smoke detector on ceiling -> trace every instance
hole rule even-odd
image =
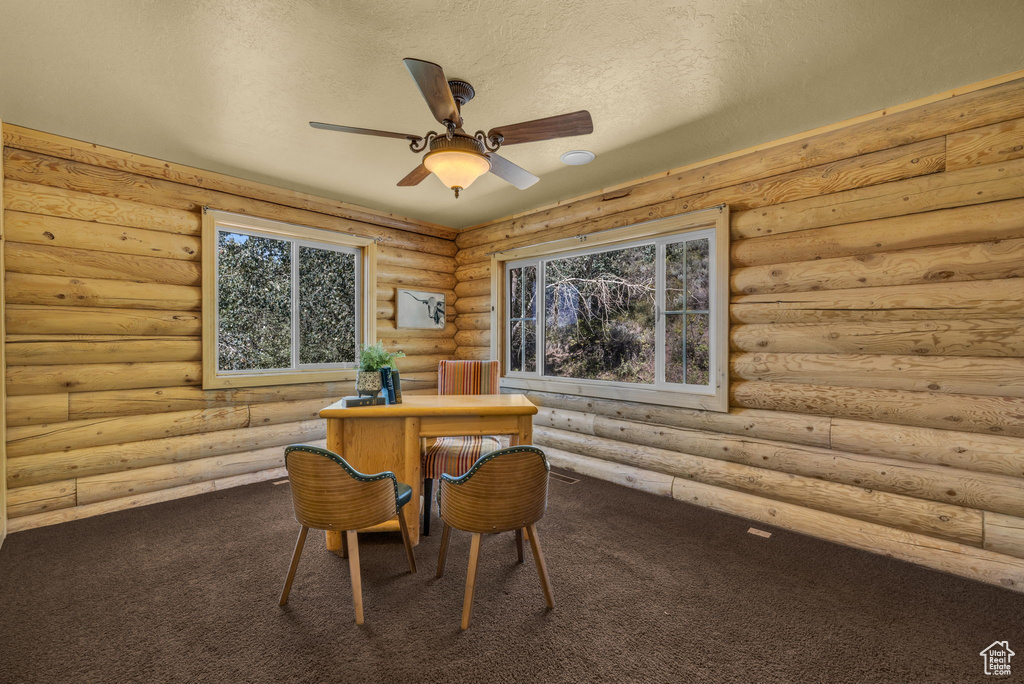
[[[583,150],[571,150],[561,155],[560,160],[567,165],[584,165],[594,160],[595,154],[589,151]]]

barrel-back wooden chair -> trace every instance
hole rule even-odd
[[[295,516],[301,527],[280,599],[281,607],[286,604],[309,528],[344,532],[342,556],[348,555],[356,621],[360,625],[364,622],[357,531],[386,522],[397,515],[411,572],[417,572],[410,536],[401,510],[412,498],[412,487],[398,481],[391,471],[368,475],[356,471],[340,456],[326,449],[305,445],[292,445],[285,448],[285,461],[292,493]]]
[[[458,476],[464,474],[482,455],[503,447],[501,438],[494,436],[463,436],[441,437],[422,450],[422,472],[424,480],[424,506],[422,531],[425,536],[429,534],[433,481],[443,474]],[[478,395],[499,393],[499,362],[474,360],[443,360],[439,362],[438,379],[438,395]]]
[[[543,517],[547,502],[549,464],[543,451],[533,446],[512,446],[484,455],[461,477],[442,475],[438,495],[439,511],[443,527],[437,574],[438,579],[443,576],[450,533],[452,528],[473,533],[468,566],[461,626],[467,630],[471,617],[482,534],[515,531],[519,563],[523,562],[523,535],[527,533],[548,609],[554,607],[553,595],[535,524]]]

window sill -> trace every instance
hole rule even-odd
[[[355,382],[357,369],[317,369],[316,370],[220,375],[214,374],[204,375],[203,384],[203,390],[214,389],[237,388],[322,382],[345,381]]]
[[[717,391],[706,394],[689,393],[677,391],[628,387],[621,385],[610,385],[606,386],[575,381],[568,379],[546,379],[501,377],[500,383],[501,389],[528,390],[597,398],[613,399],[658,405],[721,412],[728,412],[728,400],[727,391],[720,385]]]

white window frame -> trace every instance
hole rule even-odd
[[[376,242],[369,238],[205,208],[203,218],[203,388],[210,389],[345,380],[354,380],[358,364],[358,351],[360,346],[376,339],[375,291],[376,271]],[[298,264],[297,255],[301,246],[353,254],[357,257],[356,282],[357,303],[356,312],[356,362],[329,364],[299,364],[299,326],[295,324],[298,319],[300,301],[297,267],[293,267],[291,278],[291,308],[293,324],[291,328],[291,368],[278,369],[242,370],[220,370],[219,363],[218,287],[218,236],[221,231],[289,241],[293,266]]]
[[[492,255],[491,357],[502,361],[501,387],[510,389],[543,391],[593,397],[618,399],[723,412],[728,411],[728,338],[729,248],[728,207],[723,206],[571,238],[504,251]],[[641,245],[654,245],[656,249],[656,383],[644,384],[548,376],[543,375],[544,265],[546,260],[617,250]],[[666,245],[678,242],[708,237],[711,273],[709,310],[710,385],[698,385],[664,382],[665,362],[664,336],[666,321],[664,290]],[[536,372],[511,371],[506,312],[508,286],[511,269],[523,266],[536,266]]]

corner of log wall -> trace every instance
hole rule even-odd
[[[354,390],[350,383],[335,382],[209,391],[201,390],[201,217],[203,206],[378,238],[377,318],[379,339],[408,355],[399,362],[408,393],[435,392],[437,363],[456,354],[455,232],[448,228],[151,159],[14,126],[3,125],[3,168],[6,286],[6,439],[9,530],[17,531],[281,476],[284,444],[322,442],[325,430],[317,410]],[[394,326],[396,287],[432,287],[445,291],[451,304],[447,329],[422,334]]]
[[[1024,592],[1024,302],[1024,83],[1020,73],[820,130],[463,231],[457,237],[456,291],[466,293],[455,321],[458,358],[484,358],[489,352],[489,253],[542,241],[584,234],[726,203],[731,211],[730,413],[721,414],[537,392],[529,395],[541,408],[534,437],[562,467],[666,496]]]

